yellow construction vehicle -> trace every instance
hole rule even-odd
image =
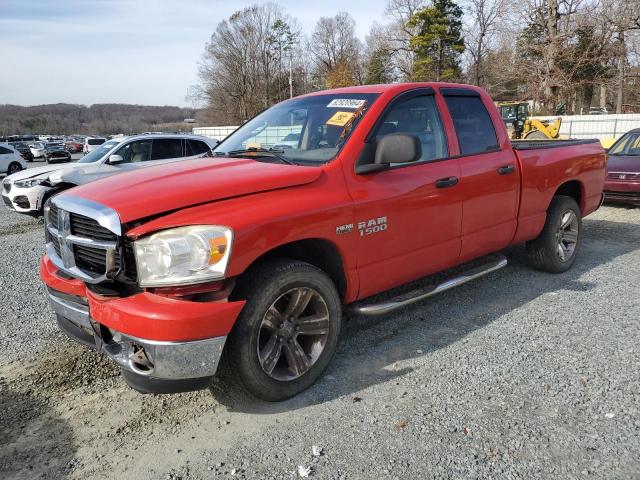
[[[558,139],[561,125],[561,119],[559,116],[553,123],[536,119],[529,118],[529,104],[526,102],[498,102],[497,104],[502,118],[512,139],[542,140],[549,139]]]

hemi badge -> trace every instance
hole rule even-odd
[[[352,232],[354,228],[354,226],[351,222],[351,224],[347,224],[339,226],[336,227],[336,234],[338,235],[347,234]]]

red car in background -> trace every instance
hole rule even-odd
[[[75,153],[82,152],[83,148],[82,144],[76,141],[69,141],[65,143],[65,147],[67,151],[71,153]]]
[[[607,168],[607,174],[604,187],[605,200],[613,202],[630,204],[640,206],[640,129],[634,129],[623,135],[609,150],[609,158]]]

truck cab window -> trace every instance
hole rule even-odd
[[[462,155],[470,155],[482,153],[499,148],[496,133],[491,119],[480,97],[472,96],[445,96],[445,100],[453,120],[459,143]]]
[[[422,155],[419,161],[428,161],[448,157],[445,132],[441,123],[433,94],[424,96],[414,97],[398,103],[387,113],[375,134],[376,140],[393,133],[403,133],[419,137],[422,149]]]

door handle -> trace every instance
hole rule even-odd
[[[443,178],[436,181],[435,184],[437,188],[445,188],[455,186],[458,182],[458,178],[454,176],[451,177]]]
[[[514,172],[514,165],[512,164],[508,165],[499,167],[497,171],[499,173],[497,174],[504,175],[509,174]]]

